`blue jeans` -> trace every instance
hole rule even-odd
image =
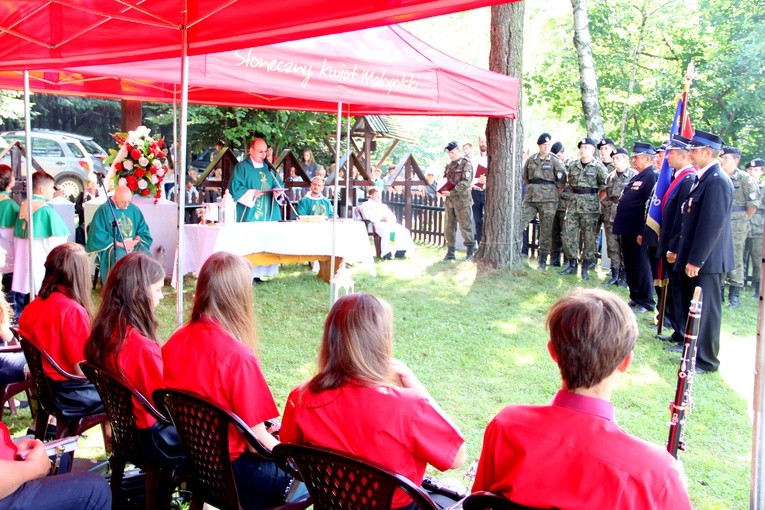
[[[276,506],[284,502],[285,491],[291,478],[288,474],[278,468],[275,462],[263,459],[250,452],[246,451],[232,463],[232,467],[241,506],[246,510],[257,510]]]
[[[65,474],[35,479],[22,484],[15,492],[0,500],[0,510],[12,509],[23,510],[27,509],[42,510],[107,510],[111,508],[111,493],[109,485],[103,477],[94,473],[78,473],[76,474]]]

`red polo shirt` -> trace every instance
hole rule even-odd
[[[613,405],[607,401],[560,390],[550,406],[508,406],[499,413],[487,427],[473,490],[498,492],[519,504],[535,507],[553,507],[561,509],[632,509],[637,510],[662,509],[683,510],[691,507],[679,464],[666,450],[627,434],[615,423]]]
[[[279,415],[278,411],[255,354],[246,346],[228,333],[215,321],[208,319],[188,324],[177,331],[162,348],[165,387],[189,391],[220,407],[235,412],[250,428]],[[246,444],[243,436],[232,427],[229,436],[229,448],[232,462],[245,450]]]
[[[406,477],[417,485],[421,484],[427,463],[442,471],[450,468],[464,440],[456,426],[442,411],[429,400],[420,396],[410,389],[383,386],[369,387],[354,383],[347,384],[339,388],[316,393],[309,391],[305,382],[291,392],[285,408],[280,434],[281,441],[309,444],[343,451],[379,464]],[[394,495],[393,508],[404,507],[412,501],[401,491]]]
[[[9,430],[5,424],[0,422],[0,433],[1,437],[0,444],[0,460],[16,460],[16,455],[18,450],[11,438]]]
[[[106,368],[114,373],[121,373],[130,385],[146,398],[153,403],[152,395],[154,390],[164,387],[163,368],[163,362],[161,350],[158,343],[144,336],[137,330],[130,326],[122,348],[117,355],[116,366],[112,356],[108,357]],[[151,427],[158,420],[134,397],[133,402],[134,414],[138,428],[143,429]]]
[[[84,360],[84,348],[90,333],[90,319],[84,307],[61,292],[53,292],[47,299],[37,298],[25,307],[19,320],[19,327],[21,334],[35,345],[46,352],[66,371],[70,373],[75,373],[75,365]],[[43,367],[45,375],[55,381],[66,381],[65,377],[61,376],[50,364],[43,360]]]

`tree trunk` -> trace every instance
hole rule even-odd
[[[586,127],[588,135],[597,140],[603,139],[604,134],[603,122],[599,109],[597,75],[591,49],[591,38],[589,28],[589,18],[587,4],[587,0],[571,0],[574,20],[574,44],[577,52],[580,75],[580,87],[582,104]]]
[[[648,15],[645,10],[645,5],[640,12],[641,24],[638,33],[633,59],[630,78],[622,116],[619,146],[623,146],[626,138],[627,124],[629,113],[631,109],[631,102],[636,82],[636,78],[639,59],[642,52],[643,44],[643,40],[648,19]]]
[[[123,100],[121,102],[121,131],[126,132],[134,130],[142,124],[142,105],[141,101]]]
[[[487,175],[484,227],[477,260],[480,269],[520,266],[521,234],[523,230],[520,225],[521,209],[521,152],[523,136],[519,101],[518,119],[489,119],[487,126],[487,139],[489,163],[489,171]],[[522,71],[524,2],[514,2],[491,7],[491,46],[489,58],[489,70],[521,78]]]

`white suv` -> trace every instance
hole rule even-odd
[[[80,141],[69,136],[42,131],[33,130],[31,134],[32,142],[32,155],[42,168],[54,178],[56,183],[71,200],[75,199],[84,188],[85,181],[93,176],[94,165],[91,157]],[[24,145],[25,141],[25,131],[20,131],[0,132],[0,136],[10,145],[17,141]],[[1,163],[10,164],[10,157],[6,156]]]

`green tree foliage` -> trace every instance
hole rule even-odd
[[[601,0],[590,4],[590,27],[599,83],[601,108],[606,135],[629,147],[636,139],[658,143],[666,138],[688,63],[693,61],[698,71],[690,93],[690,114],[694,126],[721,134],[725,140],[742,148],[746,157],[765,154],[765,85],[762,62],[765,55],[765,38],[761,38],[761,28],[765,19],[757,0],[730,3],[723,0],[701,0],[696,4],[682,0],[649,1]],[[571,20],[549,19],[544,26],[549,52],[529,70],[524,85],[530,104],[543,105],[551,115],[584,129],[581,110],[575,52],[571,40]],[[626,134],[621,138],[622,118],[626,111]],[[633,66],[635,70],[634,87],[629,88]]]

